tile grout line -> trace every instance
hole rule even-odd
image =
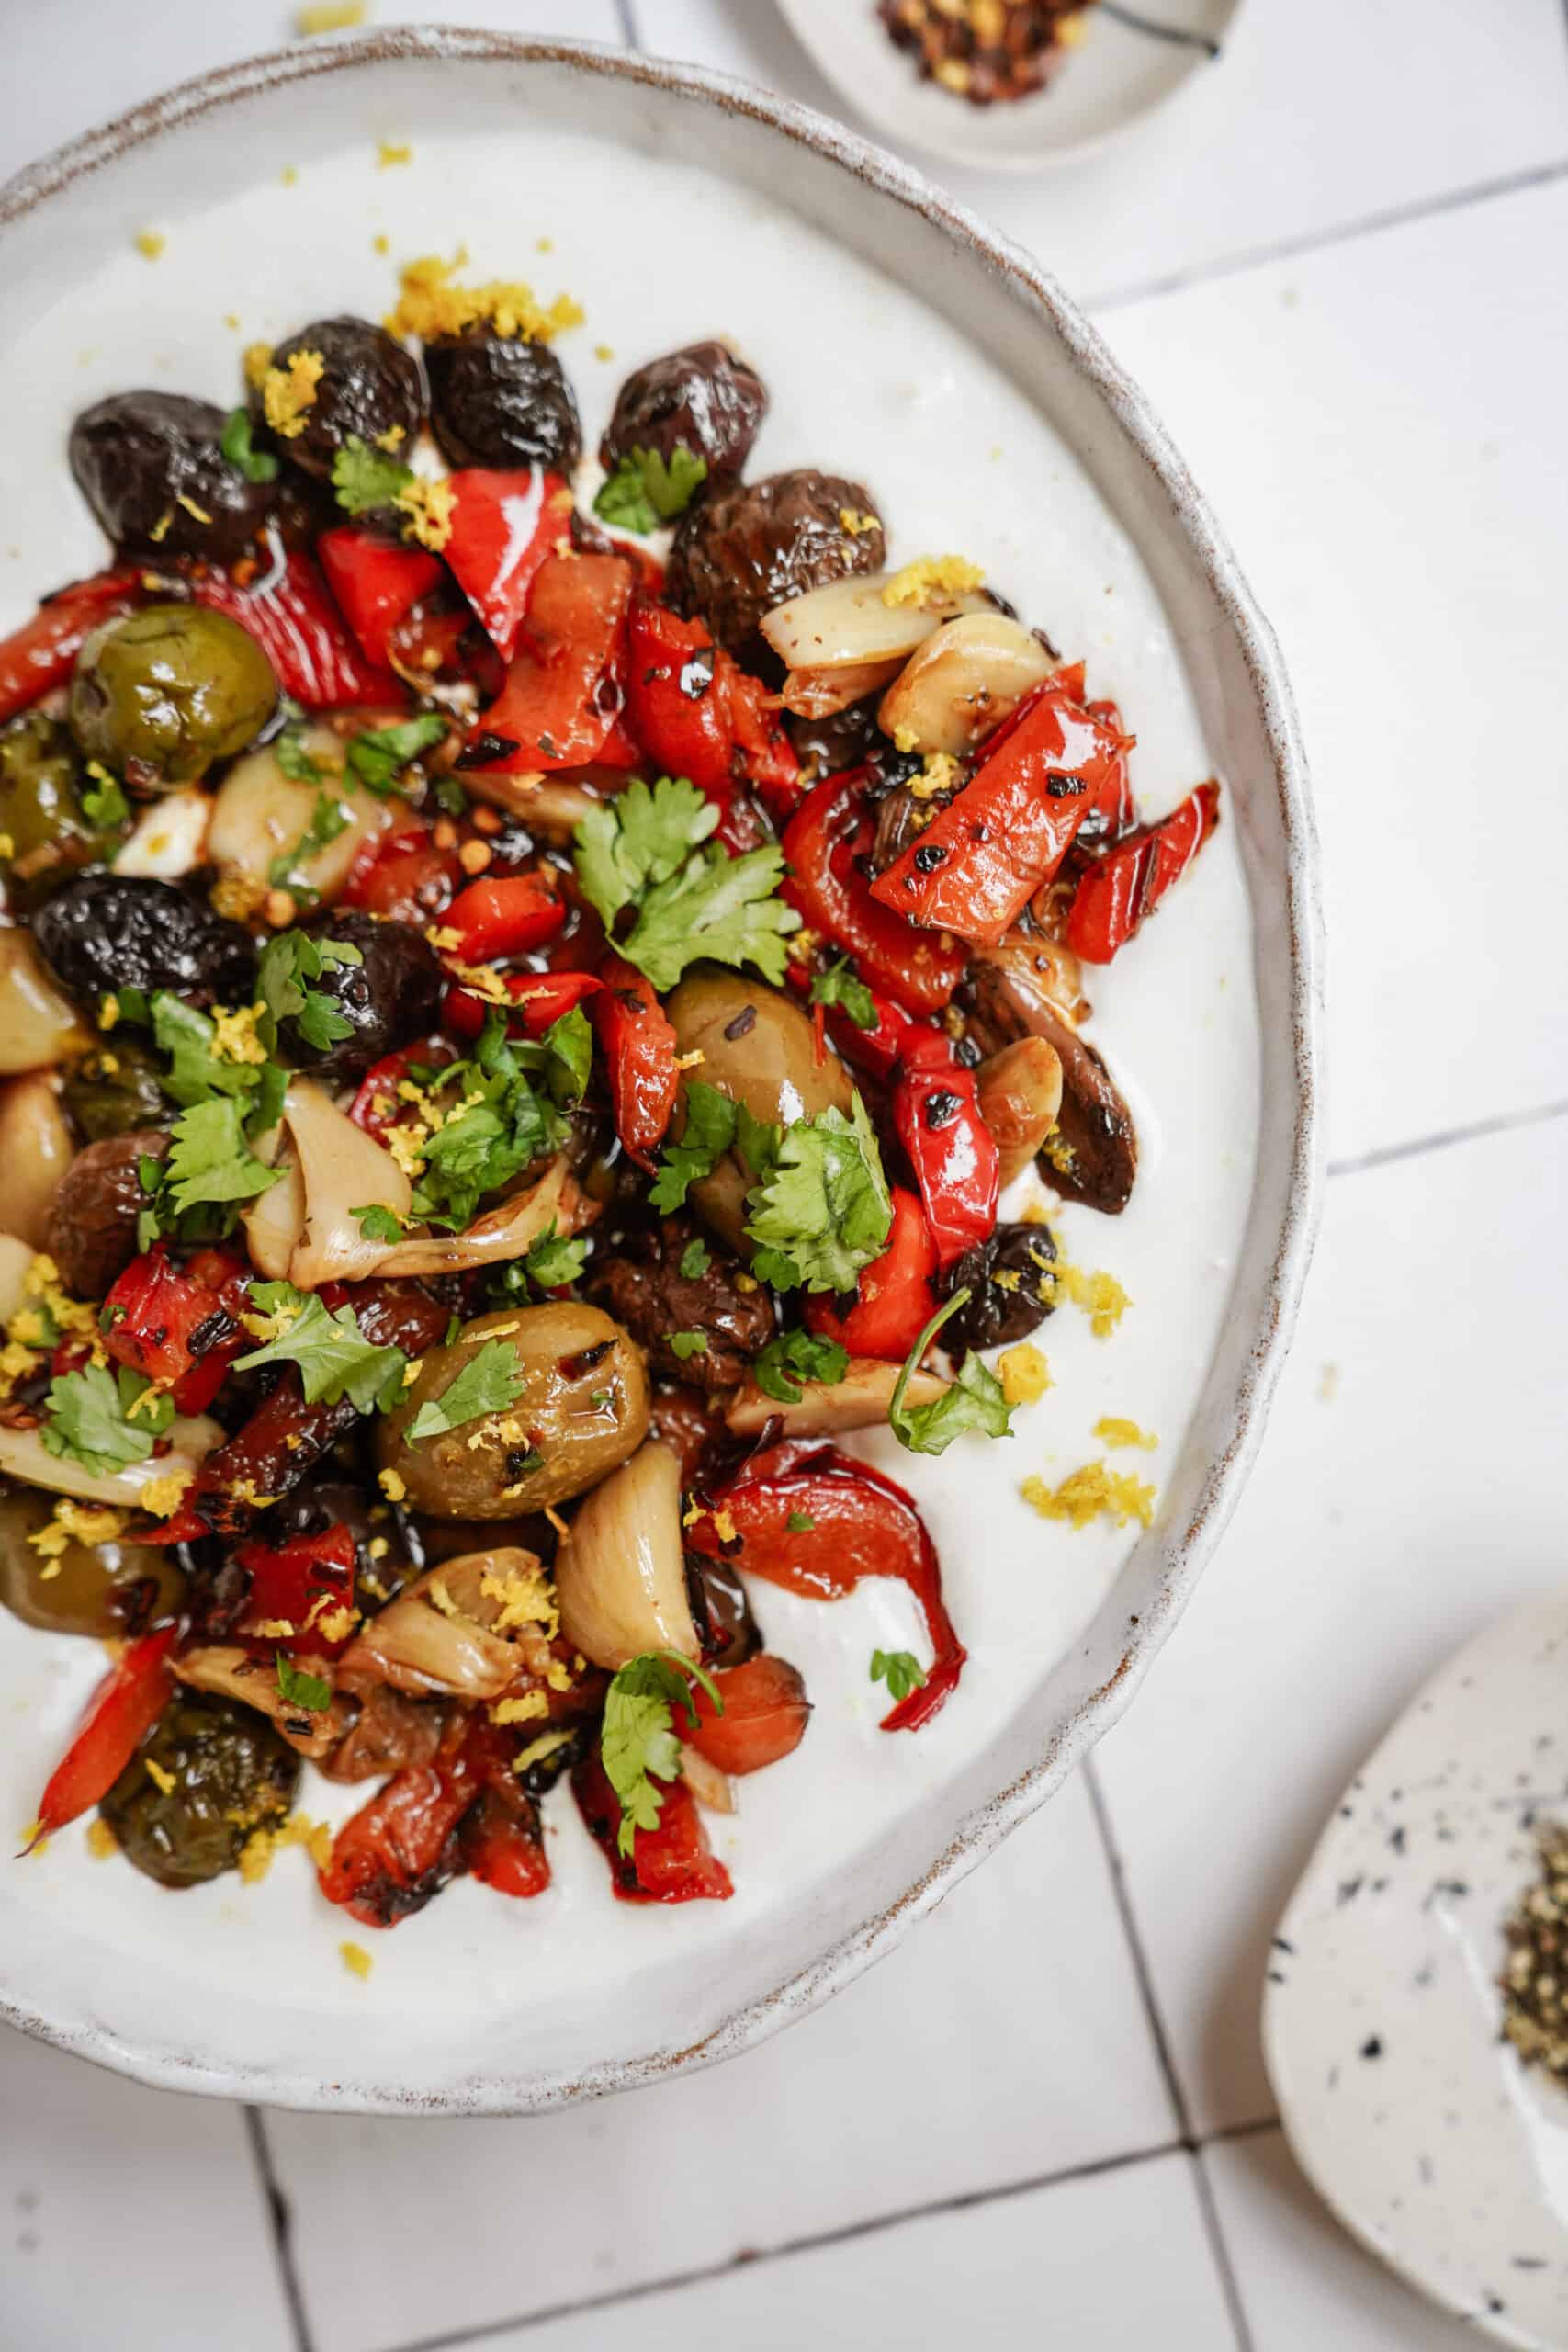
[[[1112,1836],[1108,1807],[1090,1756],[1085,1759],[1082,1773],[1111,1877],[1112,1898],[1127,1941],[1140,1999],[1179,2135],[1179,2143],[1190,2165],[1204,2233],[1238,2352],[1254,2352],[1254,2344],[1229,2251],[1199,2151],[1191,2116],[1156,1994],[1148,1955],[1138,1927],[1121,1853]]]
[[[633,11],[632,0],[614,0],[615,10],[620,28],[622,40],[627,47],[637,51],[641,45]]]
[[[1551,185],[1568,176],[1568,157],[1382,209],[1326,231],[1304,231],[1255,248],[1245,249],[1197,267],[1172,271],[1164,277],[1124,288],[1112,288],[1076,298],[1091,316],[1171,296],[1290,259],[1303,257],[1480,203]]]
[[[1408,1141],[1376,1148],[1345,1159],[1328,1162],[1327,1173],[1330,1178],[1357,1174],[1416,1156],[1513,1132],[1568,1116],[1568,1100],[1562,1100],[1517,1113],[1500,1113],[1473,1122]]]
[[[265,2203],[275,2261],[279,2274],[297,2352],[314,2352],[302,2290],[292,2251],[290,2208],[274,2166],[262,2111],[248,2103],[242,2109],[253,2161]]]

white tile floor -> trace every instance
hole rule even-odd
[[[1557,1469],[1568,1391],[1559,1326],[1568,1272],[1559,1206],[1568,1187],[1562,1014],[1568,933],[1547,895],[1568,854],[1568,670],[1559,650],[1568,391],[1568,29],[1561,0],[1250,0],[1224,67],[1110,164],[1037,181],[962,185],[1093,308],[1209,488],[1287,648],[1314,755],[1329,871],[1335,1175],[1314,1284],[1261,1465],[1203,1588],[1130,1714],[1091,1768],[886,1965],[793,2033],[723,2070],[555,2119],[469,2126],[261,2118],[143,2092],[12,2037],[0,2040],[0,2347],[14,2352],[223,2344],[239,2352],[391,2352],[434,2338],[570,2352],[619,2339],[674,2347],[1053,2343],[1077,2352],[1455,2352],[1461,2337],[1342,2238],[1298,2179],[1271,2121],[1255,2023],[1269,1926],[1337,1784],[1406,1690],[1475,1625],[1561,1571]],[[288,12],[260,0],[164,0],[129,34],[113,0],[0,1],[11,106],[0,112],[0,170],[189,70],[285,38]],[[826,96],[766,0],[433,0],[394,14],[584,33],[723,65],[818,104]],[[1512,979],[1506,1005],[1484,959],[1500,951]]]

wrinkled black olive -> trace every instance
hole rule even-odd
[[[129,1861],[164,1885],[180,1887],[205,1882],[233,1867],[246,1840],[255,1829],[277,1826],[288,1815],[299,1780],[299,1758],[264,1716],[228,1699],[178,1690],[150,1736],[103,1800],[99,1810]],[[175,1785],[162,1786],[149,1766]]]
[[[299,412],[299,431],[276,435],[277,450],[309,476],[329,480],[336,455],[353,436],[373,450],[390,444],[390,455],[403,458],[425,415],[424,386],[418,362],[389,332],[368,321],[350,315],[315,322],[276,344],[273,364],[285,370],[297,354],[318,354],[324,365],[310,403]],[[265,417],[265,388],[254,396],[255,413]]]
[[[719,641],[749,665],[770,678],[780,675],[780,664],[758,632],[764,614],[789,598],[843,577],[880,571],[886,552],[884,533],[863,485],[806,468],[750,484],[727,484],[692,506],[678,526],[671,553],[667,584],[670,600],[682,614],[705,619]],[[852,531],[842,517],[872,515],[874,527]]]
[[[687,346],[652,361],[633,373],[623,385],[600,447],[601,461],[609,472],[638,448],[652,451],[669,465],[678,447],[705,460],[708,485],[739,474],[765,414],[769,398],[760,376],[718,342],[709,341]]]
[[[243,928],[165,881],[90,873],[73,880],[28,920],[39,950],[61,986],[95,1012],[104,996],[121,989],[166,989],[207,1002],[248,1005],[255,995],[256,945]]]
[[[142,1159],[161,1159],[171,1147],[167,1130],[157,1128],[123,1132],[87,1146],[73,1158],[54,1197],[45,1230],[45,1250],[57,1264],[64,1287],[79,1299],[101,1299],[137,1253],[139,1218],[147,1204],[140,1172]]]
[[[144,390],[115,395],[95,404],[76,419],[70,436],[69,459],[75,480],[105,531],[118,547],[167,558],[183,554],[226,560],[242,553],[254,540],[274,501],[274,484],[254,483],[223,456],[220,446],[227,413],[210,402],[164,391]]]
[[[307,1040],[293,1016],[279,1023],[280,1043],[290,1062],[327,1080],[355,1079],[400,1044],[432,1030],[439,1002],[443,978],[441,964],[422,933],[407,924],[357,910],[320,909],[299,927],[312,937],[326,938],[359,949],[359,964],[328,964],[310,989],[328,998],[334,1011],[352,1023],[351,1034],[323,1050]]]
[[[517,1777],[521,1787],[529,1796],[536,1798],[547,1792],[587,1752],[593,1740],[593,1726],[590,1722],[570,1726],[558,1726],[570,1734],[563,1743],[530,1763]]]
[[[1048,1269],[1056,1253],[1048,1229],[1037,1224],[999,1224],[986,1242],[964,1253],[952,1272],[951,1289],[969,1288],[972,1297],[943,1328],[941,1345],[956,1358],[966,1351],[1015,1343],[1029,1335],[1055,1308],[1055,1282]]]
[[[687,1550],[685,1556],[687,1595],[702,1651],[702,1662],[710,1668],[738,1666],[763,1646],[763,1637],[739,1575],[732,1564]]]
[[[708,1253],[703,1272],[689,1276],[682,1271],[685,1250],[698,1234],[695,1224],[671,1216],[658,1226],[629,1234],[620,1245],[594,1257],[582,1283],[584,1295],[623,1324],[647,1351],[654,1374],[715,1390],[737,1387],[744,1379],[754,1358],[773,1336],[774,1317],[769,1293],[754,1284],[745,1293],[736,1286],[740,1267],[719,1249]],[[701,1356],[685,1362],[671,1349],[671,1333],[701,1329],[708,1342]]]
[[[808,782],[865,764],[885,739],[880,736],[876,718],[879,696],[874,695],[826,718],[814,719],[786,716],[784,725]]]
[[[581,429],[575,400],[558,359],[547,345],[501,335],[481,322],[456,336],[433,339],[424,349],[430,386],[432,426],[444,454],[453,467],[520,468],[535,464],[569,474],[581,454]]]

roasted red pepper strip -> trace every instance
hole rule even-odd
[[[894,1125],[919,1182],[927,1221],[942,1269],[949,1269],[966,1250],[987,1239],[995,1228],[999,1188],[998,1148],[979,1110],[974,1073],[956,1063],[950,1042],[937,1032],[912,1038],[893,1092]]]
[[[463,878],[457,840],[439,847],[430,824],[412,817],[396,831],[367,842],[350,869],[339,899],[342,903],[378,914],[388,920],[426,926],[441,919]]]
[[[646,1170],[669,1125],[678,1091],[675,1030],[664,1014],[651,983],[629,963],[612,955],[601,968],[602,989],[592,1001],[592,1021],[605,1057],[616,1132],[627,1154]]]
[[[870,887],[881,907],[977,944],[997,944],[1037,890],[1054,876],[1079,827],[1101,793],[1114,786],[1123,739],[1106,720],[1085,708],[1073,689],[1080,672],[1061,673],[1033,691],[986,750],[975,776]]]
[[[525,1896],[539,1893],[549,1883],[549,1864],[539,1841],[533,1801],[508,1778],[515,1747],[480,1714],[453,1727],[432,1765],[402,1769],[336,1833],[330,1864],[318,1874],[321,1893],[367,1926],[388,1928],[421,1908],[452,1878],[468,1871],[508,1894]]]
[[[459,1826],[459,1849],[468,1872],[488,1885],[513,1897],[527,1899],[544,1891],[550,1882],[550,1866],[543,1847],[536,1804],[516,1778],[513,1764],[520,1747],[517,1734],[496,1726],[480,1712],[470,1718],[462,1750],[465,1768],[478,1778],[479,1794]]]
[[[448,477],[455,496],[450,536],[443,551],[446,563],[503,660],[513,656],[536,575],[567,532],[572,499],[564,477],[536,466],[513,470],[463,469]]]
[[[866,984],[910,1013],[930,1013],[948,1003],[967,965],[964,951],[942,943],[876,902],[854,862],[870,845],[874,827],[863,807],[864,770],[828,777],[812,790],[789,822],[783,840],[788,869],[781,889],[809,927],[852,955]]]
[[[240,586],[224,571],[214,570],[190,577],[191,594],[197,603],[225,614],[243,627],[262,645],[283,691],[309,709],[371,703],[405,704],[405,691],[393,673],[369,662],[349,632],[312,557],[297,548],[262,575],[255,584]]]
[[[491,963],[537,950],[561,932],[570,910],[556,876],[547,868],[536,868],[517,875],[477,880],[460,893],[442,917],[440,930],[457,933],[457,945],[447,951],[468,964]]]
[[[694,1730],[677,1709],[677,1727],[683,1741],[724,1772],[739,1777],[769,1766],[793,1752],[803,1737],[812,1711],[799,1670],[782,1658],[763,1652],[733,1668],[716,1669],[712,1677],[723,1704],[719,1713],[701,1683],[693,1683],[692,1693],[700,1720]]]
[[[205,1372],[209,1353],[240,1338],[236,1318],[222,1303],[217,1285],[175,1270],[170,1261],[166,1243],[161,1241],[135,1259],[113,1284],[105,1302],[104,1346],[117,1361],[170,1390],[192,1374]],[[215,1395],[229,1356],[219,1355],[218,1375],[203,1403]]]
[[[87,636],[107,617],[130,611],[137,600],[141,574],[132,569],[107,572],[71,584],[43,603],[34,616],[0,642],[0,723],[8,719],[70,679],[77,655]]]
[[[93,1806],[107,1793],[167,1703],[174,1684],[168,1662],[181,1629],[171,1625],[130,1645],[95,1690],[71,1745],[47,1785],[39,1806],[37,1838],[52,1834]]]
[[[635,1830],[631,1856],[623,1855],[617,1849],[622,1810],[596,1748],[572,1770],[572,1787],[583,1821],[607,1857],[615,1893],[621,1901],[676,1903],[703,1899],[726,1900],[733,1894],[733,1883],[726,1866],[712,1854],[696,1804],[682,1781],[660,1785],[662,1803],[657,1828]],[[685,1713],[677,1711],[678,1724],[685,1726]]]
[[[905,1188],[895,1186],[892,1192],[893,1218],[887,1246],[878,1257],[862,1270],[854,1300],[840,1316],[840,1300],[829,1294],[807,1297],[804,1317],[810,1331],[843,1345],[852,1355],[901,1363],[935,1310],[932,1284],[937,1270],[937,1251],[919,1198]]]
[[[1119,738],[1119,749],[1109,763],[1105,781],[1094,797],[1093,809],[1109,820],[1113,838],[1128,831],[1136,821],[1136,809],[1131,782],[1128,754],[1137,740],[1125,732],[1119,706],[1112,700],[1100,700],[1085,705],[1090,716],[1101,720]]]
[[[666,607],[639,597],[634,601],[630,619],[626,721],[653,767],[687,778],[721,810],[721,823],[716,837],[737,852],[756,845],[763,835],[753,813],[736,804],[744,787],[754,789],[780,820],[791,811],[800,796],[799,765],[774,697],[715,642],[704,623],[683,620]]]
[[[1218,821],[1219,789],[1212,780],[1201,785],[1165,820],[1128,835],[1088,866],[1077,887],[1068,916],[1066,935],[1068,947],[1086,962],[1108,964],[1138,929],[1201,849]]]
[[[564,970],[558,973],[514,973],[502,976],[505,985],[516,1001],[515,1009],[507,1015],[510,1035],[536,1038],[574,1006],[599,991],[604,983],[594,975]],[[467,1041],[479,1036],[488,1012],[495,1008],[477,992],[456,984],[446,992],[441,1018],[456,1037]]]
[[[275,1548],[259,1541],[241,1546],[234,1554],[235,1564],[250,1577],[249,1598],[236,1630],[238,1640],[266,1649],[333,1657],[339,1655],[352,1638],[356,1553],[353,1533],[345,1524],[336,1523],[321,1532],[300,1533]]]
[[[405,1106],[397,1092],[398,1086],[408,1075],[411,1066],[438,1067],[454,1058],[451,1046],[443,1038],[432,1038],[392,1053],[373,1065],[363,1079],[349,1109],[349,1117],[367,1132],[378,1137],[400,1118]],[[477,1035],[482,1021],[472,1033]]]
[[[389,648],[392,634],[420,601],[438,588],[444,574],[440,559],[423,548],[407,546],[370,529],[346,525],[323,532],[314,544],[333,598],[367,660],[379,667],[389,667]]]
[[[479,718],[459,764],[491,773],[513,774],[599,764],[634,765],[637,751],[616,724],[625,697],[627,615],[633,586],[632,567],[617,557],[589,555],[547,558],[536,574],[527,616],[499,698]]]
[[[913,1500],[898,1484],[828,1445],[804,1439],[785,1442],[753,1456],[731,1483],[707,1500],[707,1510],[686,1532],[692,1547],[812,1598],[840,1599],[866,1576],[889,1576],[908,1583],[922,1609],[934,1654],[925,1684],[898,1702],[882,1720],[883,1730],[914,1730],[931,1718],[955,1686],[966,1656],[943,1604],[937,1555]],[[722,1542],[713,1514],[723,1510],[739,1539],[739,1548]],[[808,1532],[789,1528],[791,1515],[812,1520]]]

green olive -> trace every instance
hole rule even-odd
[[[6,842],[3,861],[12,901],[24,909],[36,903],[80,866],[105,857],[120,829],[94,826],[83,809],[81,764],[72,735],[64,724],[34,708],[0,729],[0,834]]]
[[[278,685],[258,642],[230,617],[194,605],[161,603],[105,624],[83,646],[70,692],[70,722],[81,751],[144,786],[174,786],[198,780],[214,762],[235,754],[252,741],[276,708]]]
[[[564,1302],[483,1316],[467,1324],[453,1343],[428,1351],[404,1402],[378,1424],[378,1462],[401,1479],[411,1509],[446,1518],[511,1519],[579,1495],[632,1454],[646,1434],[650,1415],[644,1359],[624,1328],[596,1307]],[[491,1339],[513,1345],[524,1386],[512,1406],[415,1442],[407,1433],[423,1406],[435,1405]]]
[[[812,1023],[783,991],[736,973],[701,966],[680,984],[665,1004],[681,1055],[701,1054],[693,1074],[744,1105],[758,1120],[786,1126],[834,1106],[849,1114],[852,1090],[842,1066],[830,1052],[819,1062]],[[692,1201],[709,1223],[736,1251],[749,1256],[751,1246],[745,1234],[746,1197],[752,1180],[739,1159],[730,1154],[692,1189]],[[684,1130],[684,1097],[676,1114],[676,1135]]]
[[[150,1736],[102,1801],[99,1811],[131,1864],[164,1885],[178,1887],[205,1882],[233,1867],[246,1840],[255,1829],[277,1826],[288,1815],[298,1782],[300,1760],[265,1716],[231,1700],[182,1689],[177,1691]]]
[[[58,1497],[13,1481],[0,1487],[0,1602],[23,1622],[45,1631],[109,1638],[141,1633],[171,1618],[183,1605],[185,1578],[164,1551],[115,1540],[98,1543],[72,1539],[56,1557],[42,1553],[28,1539],[51,1522]]]
[[[63,1082],[62,1099],[67,1114],[90,1144],[160,1125],[170,1119],[175,1108],[161,1084],[156,1058],[146,1047],[118,1032],[112,1044],[105,1043],[73,1065]]]

